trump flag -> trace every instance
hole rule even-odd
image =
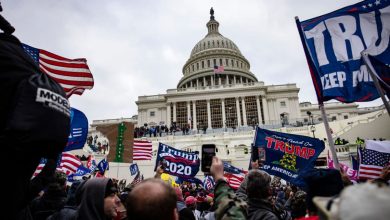
[[[300,174],[313,168],[318,155],[325,149],[324,142],[318,139],[305,136],[289,134],[262,129],[257,126],[255,137],[254,150],[259,150],[259,160],[263,161],[262,169],[270,174],[281,177],[281,178],[298,186],[305,186],[303,181],[299,178]]]
[[[380,0],[367,0],[335,11],[324,15],[301,22],[297,19],[298,30],[301,38],[313,82],[319,103],[333,99],[346,103],[370,101],[378,98],[379,94],[376,89],[367,68],[360,53],[364,52],[383,63],[389,65],[390,61],[389,36],[390,32],[390,1]]]

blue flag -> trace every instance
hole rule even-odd
[[[195,177],[187,177],[189,178],[181,177],[177,177],[175,181],[176,183],[181,184],[184,182],[194,183],[195,184],[201,185],[204,183],[201,180]]]
[[[260,158],[264,163],[262,169],[267,172],[273,175],[278,176],[291,183],[298,186],[304,186],[304,182],[299,178],[299,174],[313,168],[318,155],[325,149],[324,142],[318,139],[305,136],[276,132],[257,127],[255,137],[254,149],[259,150],[259,154],[262,158]],[[264,152],[265,154],[260,153],[260,152]]]
[[[105,159],[103,159],[103,160],[99,162],[97,166],[99,170],[100,173],[103,174],[104,174],[105,171],[109,169],[109,164],[107,160]]]
[[[242,173],[242,169],[240,169],[231,165],[231,164],[227,162],[223,162],[224,167],[224,171],[230,173],[236,174],[240,174]]]
[[[165,171],[169,174],[180,177],[184,178],[188,178],[193,177],[198,173],[200,164],[199,153],[197,152],[188,152],[176,149],[165,144],[159,142],[159,148],[157,153],[157,157],[155,166],[155,170],[162,160],[164,160],[166,164]]]
[[[367,0],[312,19],[301,22],[297,21],[298,30],[301,38],[317,96],[319,103],[333,99],[346,103],[370,101],[378,98],[379,96],[371,77],[361,55],[363,51],[374,57],[376,59],[386,64],[390,64],[389,34],[390,28],[388,19],[390,15],[390,1]]]
[[[135,163],[136,164],[131,164],[129,168],[130,170],[131,176],[132,176],[138,173],[139,171],[138,165]]]
[[[71,130],[69,135],[67,144],[64,150],[64,152],[73,150],[77,149],[81,149],[83,148],[86,141],[87,136],[88,132],[88,121],[84,113],[74,108],[71,108]]]

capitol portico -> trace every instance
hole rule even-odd
[[[183,75],[178,84],[176,89],[168,89],[166,94],[146,96],[140,96],[137,101],[138,109],[138,125],[142,127],[145,123],[151,126],[159,125],[174,126],[181,128],[187,127],[193,130],[220,129],[236,128],[260,125],[280,124],[281,120],[284,124],[295,123],[301,116],[298,97],[299,88],[294,84],[266,85],[255,76],[250,70],[250,63],[243,55],[235,43],[222,35],[219,31],[219,22],[215,20],[214,11],[210,10],[210,20],[206,25],[208,30],[207,35],[194,46],[189,58],[182,68]],[[224,71],[217,73],[213,70],[221,66]]]

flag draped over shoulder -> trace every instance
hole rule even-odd
[[[371,101],[379,97],[379,95],[361,55],[363,51],[372,56],[376,59],[386,64],[390,63],[389,35],[390,29],[388,17],[390,16],[390,1],[367,0],[318,17],[301,22],[297,21],[297,25],[304,49],[317,96],[319,103],[333,99],[346,103],[355,102]]]
[[[92,89],[94,85],[94,80],[85,58],[73,59],[69,59],[52,53],[45,50],[35,48],[25,44],[23,44],[24,49],[33,59],[39,66],[42,72],[47,74],[58,83],[62,86],[68,98],[73,94],[82,95],[85,89]]]
[[[359,179],[375,179],[379,177],[382,172],[383,167],[390,164],[390,141],[376,141],[366,140],[366,149],[358,149],[360,162],[359,169]]]
[[[278,132],[268,130],[257,127],[255,137],[254,147],[265,151],[265,155],[261,158],[265,158],[262,169],[270,174],[280,177],[287,181],[299,186],[305,186],[304,181],[300,178],[300,174],[313,168],[316,160],[325,147],[324,142],[318,139],[305,136]]]
[[[152,142],[148,141],[134,140],[133,151],[133,160],[151,160],[152,158]]]

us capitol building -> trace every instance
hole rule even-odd
[[[217,129],[246,127],[259,124],[263,125],[281,121],[281,116],[286,123],[295,119],[301,118],[298,96],[299,88],[294,84],[275,85],[267,86],[250,71],[250,64],[233,41],[223,36],[219,31],[219,23],[215,19],[212,9],[210,19],[207,24],[208,34],[196,44],[192,50],[189,58],[182,68],[182,77],[178,83],[176,89],[168,89],[165,95],[140,96],[136,102],[138,106],[138,127],[148,123],[148,126],[163,125],[170,127],[173,123],[178,127],[183,128],[188,125],[192,130],[203,129]],[[218,67],[225,69],[220,73],[214,73],[214,69]]]
[[[190,151],[200,151],[202,144],[215,143],[218,149],[217,156],[237,167],[247,169],[250,155],[250,146],[253,141],[255,126],[282,132],[304,135],[324,139],[326,135],[321,114],[317,104],[306,102],[300,103],[298,97],[299,89],[295,84],[267,85],[258,79],[250,70],[250,64],[233,41],[223,36],[219,31],[219,22],[215,20],[213,8],[210,13],[210,19],[206,25],[208,31],[205,37],[197,43],[192,50],[189,58],[182,68],[182,76],[175,89],[168,89],[166,94],[140,96],[136,102],[138,109],[138,114],[130,118],[95,120],[91,125],[89,135],[102,135],[94,129],[97,125],[114,124],[123,121],[132,122],[138,127],[145,126],[149,127],[162,126],[181,128],[188,128],[189,134],[183,136],[182,132],[170,133],[165,133],[161,136],[147,135],[138,139],[151,141],[153,146],[153,159],[149,161],[135,161],[146,178],[152,176],[159,142],[172,146],[178,149]],[[353,142],[357,137],[364,138],[382,138],[390,139],[388,129],[390,125],[390,120],[383,106],[363,108],[359,108],[355,103],[346,104],[337,102],[325,104],[326,112],[334,137],[344,138]],[[128,169],[129,164],[110,162],[109,177],[131,179]],[[348,164],[350,154],[356,152],[356,148],[338,146],[337,150],[340,160]],[[323,164],[326,160],[326,148],[319,157]],[[87,145],[83,151],[92,152]],[[106,157],[98,154],[95,156]],[[199,171],[198,176],[203,176]]]

